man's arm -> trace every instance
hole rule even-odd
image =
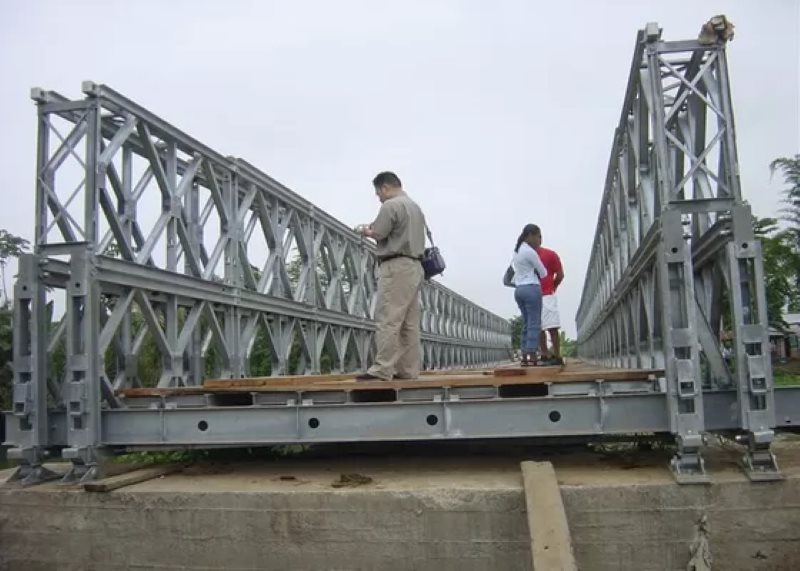
[[[564,273],[563,266],[561,262],[560,258],[556,253],[557,266],[556,270],[554,274],[554,291],[557,290],[564,278]]]
[[[391,231],[394,224],[394,210],[385,202],[381,207],[377,216],[373,223],[362,230],[363,235],[367,237],[372,238],[377,241],[387,238]]]

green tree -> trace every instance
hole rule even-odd
[[[770,165],[771,172],[781,174],[787,187],[783,189],[783,201],[782,218],[790,226],[782,231],[778,226],[778,219],[772,218],[754,219],[755,232],[762,243],[769,324],[782,329],[786,325],[783,319],[783,310],[787,305],[796,311],[800,305],[800,153],[791,157],[781,157],[774,160]]]
[[[793,157],[781,157],[774,160],[770,165],[770,169],[773,174],[779,172],[783,175],[784,181],[788,186],[783,190],[784,200],[783,218],[791,225],[791,229],[795,236],[798,245],[800,245],[800,154]]]
[[[762,248],[767,305],[768,321],[771,327],[784,328],[783,311],[787,304],[794,309],[800,304],[800,252],[797,247],[796,233],[790,229],[781,230],[778,226],[778,221],[774,218],[754,218],[754,230],[756,235],[762,243]]]
[[[560,333],[560,343],[561,353],[562,357],[577,357],[577,341],[572,339],[568,338],[563,330]]]
[[[29,248],[29,241],[13,234],[4,229],[0,229],[0,279],[2,282],[2,303],[7,303],[9,299],[7,293],[5,268],[9,258],[17,258],[23,253],[27,252]]]
[[[271,376],[274,364],[272,349],[268,331],[265,325],[260,323],[249,359],[251,376]],[[296,374],[300,372],[301,364],[303,340],[299,323],[294,334],[292,345],[287,364],[287,374]],[[296,292],[302,271],[304,262],[299,252],[295,252],[291,260],[287,263],[286,268],[292,290]],[[330,373],[336,360],[335,352],[330,344],[326,343],[321,354],[320,367],[322,373]],[[316,269],[316,273],[324,292],[329,282],[328,276],[324,269],[322,256],[320,256]],[[254,266],[251,266],[256,279],[260,279],[260,270]],[[206,377],[213,376],[208,368],[209,358],[207,355]],[[209,351],[211,358],[217,357]]]
[[[577,343],[575,340],[568,338],[563,330],[560,333],[561,353],[563,357],[573,357],[577,356]],[[510,319],[509,322],[511,326],[512,342],[512,347],[516,349],[520,346],[522,327],[522,319],[519,315]]]
[[[12,365],[13,353],[13,312],[10,306],[6,285],[5,267],[10,258],[17,258],[29,249],[29,241],[14,235],[4,229],[0,229],[0,278],[2,282],[2,300],[0,300],[0,410],[6,410],[10,407],[11,395],[11,388],[13,377]]]
[[[0,306],[0,411],[9,409],[11,405],[11,390],[13,375],[12,366],[12,310],[7,303]]]

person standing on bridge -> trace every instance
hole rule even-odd
[[[521,351],[522,355],[521,362],[522,366],[536,365],[538,360],[537,352],[541,331],[542,293],[540,280],[547,276],[547,271],[536,251],[537,247],[541,244],[541,230],[536,224],[527,224],[523,229],[516,243],[512,266],[514,271],[515,299],[521,312],[522,320]]]
[[[556,291],[564,278],[564,272],[560,258],[556,252],[540,245],[542,240],[540,234],[536,250],[543,264],[547,271],[547,275],[541,279],[542,299],[542,309],[540,341],[540,350],[546,365],[563,365],[560,349],[560,317],[556,295]],[[548,351],[547,337],[549,333],[552,349]]]
[[[358,376],[356,380],[418,379],[421,365],[420,342],[420,318],[419,293],[424,276],[421,262],[425,244],[425,218],[421,209],[404,191],[397,175],[391,172],[381,172],[373,179],[376,194],[382,204],[376,219],[372,224],[361,229],[361,234],[377,241],[377,257],[380,265],[376,308],[375,312],[377,353],[373,364],[366,373]]]

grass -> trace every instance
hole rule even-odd
[[[773,367],[773,375],[775,386],[785,386],[800,385],[800,359],[794,358],[782,363],[778,362],[774,362]]]
[[[200,449],[157,452],[134,452],[118,456],[113,461],[119,463],[150,464],[167,464],[176,463],[189,464],[201,462],[225,462],[261,460],[273,460],[290,457],[301,456],[312,448],[308,445],[294,445],[290,444],[252,448],[211,449],[205,450]]]

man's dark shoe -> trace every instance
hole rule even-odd
[[[373,375],[369,373],[365,373],[359,375],[355,377],[357,381],[380,381],[387,380],[380,377]]]

